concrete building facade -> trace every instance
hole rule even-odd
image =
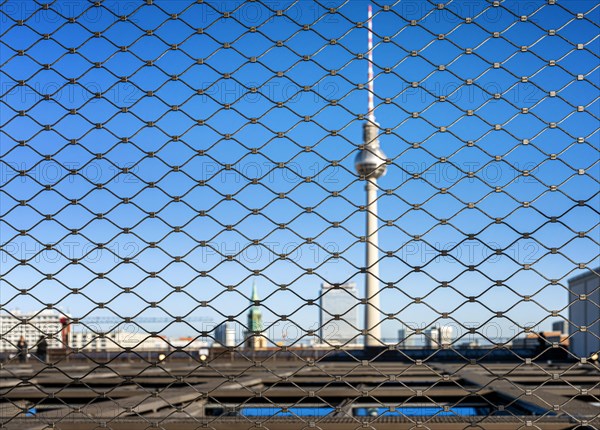
[[[570,349],[572,353],[579,357],[590,357],[600,351],[600,268],[596,269],[575,277],[568,280],[569,292],[569,321]]]

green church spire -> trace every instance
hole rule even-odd
[[[258,288],[256,280],[254,280],[252,288],[251,303],[253,304],[249,311],[248,316],[248,327],[249,331],[253,332],[258,331],[262,331],[263,327],[262,320],[262,316],[259,305],[256,305],[256,301],[259,301]]]
[[[253,282],[252,290],[252,294],[251,299],[253,301],[259,300],[257,283],[255,279]]]

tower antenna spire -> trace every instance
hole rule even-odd
[[[373,36],[372,13],[372,6],[370,3],[368,6],[368,18],[367,22],[368,26],[368,92],[368,117],[370,121],[375,122],[374,107],[374,83],[373,60]]]

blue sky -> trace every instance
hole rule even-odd
[[[321,282],[355,281],[363,295],[364,225],[364,184],[354,175],[353,160],[362,135],[362,121],[356,117],[367,112],[367,90],[357,88],[367,80],[367,61],[356,56],[367,51],[367,32],[353,23],[366,20],[367,2],[271,2],[267,3],[154,1],[154,5],[123,1],[103,3],[101,9],[87,3],[57,2],[46,12],[32,2],[7,2],[2,5],[0,134],[1,174],[2,307],[36,311],[49,302],[76,315],[208,316],[218,322],[231,314],[244,321],[254,270],[258,270],[265,322],[276,321],[281,314],[308,330],[318,323],[317,308],[305,302],[318,297]],[[566,279],[580,272],[579,264],[598,267],[598,162],[599,8],[592,2],[503,2],[500,9],[483,2],[455,1],[442,10],[427,2],[374,2],[376,118],[382,127],[381,146],[392,162],[382,179],[379,203],[382,284],[394,286],[381,292],[382,312],[398,314],[383,325],[384,337],[394,337],[402,322],[426,327],[447,311],[461,325],[497,324],[505,338],[519,332],[518,324],[549,326],[551,309],[566,312],[568,297]],[[191,327],[173,323],[166,331],[173,334],[194,334]],[[291,261],[278,260],[279,254],[290,254]],[[512,320],[494,317],[502,311]],[[70,257],[84,264],[68,265]],[[330,15],[323,6],[338,8]]]

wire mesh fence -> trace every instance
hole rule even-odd
[[[600,8],[594,1],[255,1],[6,1],[0,2],[0,265],[0,420],[2,428],[162,428],[177,429],[324,428],[503,428],[576,429],[600,428],[600,341],[599,164]]]

